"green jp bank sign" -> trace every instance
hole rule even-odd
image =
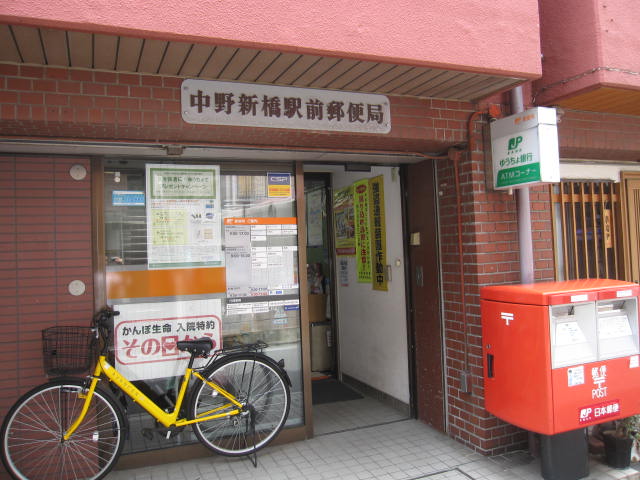
[[[497,120],[491,124],[493,183],[495,189],[508,189],[534,185],[541,183],[559,182],[559,157],[556,112],[554,108],[537,107],[521,113]]]

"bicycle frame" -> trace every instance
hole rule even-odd
[[[103,374],[135,402],[143,408],[160,423],[166,427],[174,426],[178,427],[225,417],[237,415],[243,412],[243,405],[231,394],[216,384],[207,380],[198,372],[189,367],[186,368],[173,412],[166,412],[108,363],[104,355],[100,355],[95,368],[90,385],[85,395],[85,401],[79,416],[64,434],[64,440],[69,440],[84,419],[88,410],[94,392],[100,379]],[[190,420],[178,418],[185,397],[189,382],[192,376],[205,383],[229,401],[229,403],[200,414],[197,419]],[[221,413],[216,413],[234,406],[237,408]]]

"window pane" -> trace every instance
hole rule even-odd
[[[174,341],[206,335],[225,348],[264,340],[269,346],[264,352],[276,360],[283,359],[292,382],[292,405],[287,426],[303,424],[303,413],[296,207],[293,168],[291,164],[262,165],[237,163],[195,164],[173,164],[154,161],[109,159],[105,161],[104,216],[108,301],[123,312],[116,320],[114,362],[145,393],[164,407],[172,410],[186,361],[178,359]],[[153,419],[134,405],[129,407],[132,434],[126,453],[197,442],[190,428],[172,433],[166,441],[166,429],[157,429]]]

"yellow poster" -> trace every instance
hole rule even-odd
[[[354,213],[355,217],[356,251],[357,277],[359,283],[371,283],[371,242],[369,218],[369,179],[364,179],[353,183],[354,193]]]
[[[152,239],[153,245],[169,246],[178,245],[183,245],[187,244],[188,240],[187,234],[188,230],[187,213],[183,210],[157,209],[150,212]]]
[[[379,176],[369,180],[370,209],[371,249],[372,274],[373,290],[388,291],[386,268],[386,230],[384,206],[384,176]]]

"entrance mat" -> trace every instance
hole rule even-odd
[[[312,381],[312,404],[322,404],[343,401],[354,400],[364,398],[361,394],[335,379],[330,378],[328,379],[321,379]]]

